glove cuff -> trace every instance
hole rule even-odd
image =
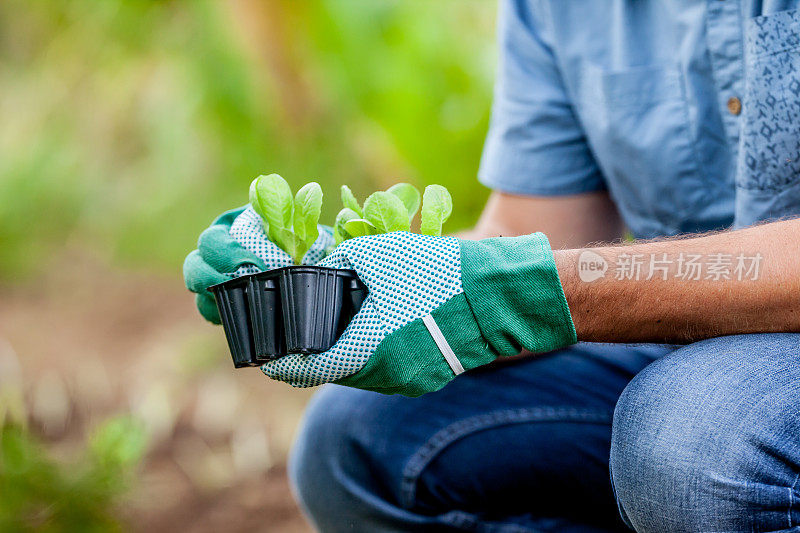
[[[454,371],[448,363],[422,319],[417,319],[393,332],[380,342],[376,350],[361,370],[334,383],[388,394],[397,393],[414,397],[439,389],[453,379]],[[464,294],[459,293],[432,312],[430,316],[435,322],[464,370],[469,370],[492,362],[497,356],[486,343]],[[430,357],[419,357],[423,354],[431,354]]]
[[[548,352],[577,342],[576,332],[558,274],[553,254],[546,236],[540,232],[525,236],[492,238],[476,241],[461,241],[462,284],[468,302],[484,337],[496,353],[506,356],[516,355],[523,349],[536,353]]]

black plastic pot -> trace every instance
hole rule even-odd
[[[307,354],[324,352],[334,344],[361,306],[368,291],[354,271],[312,266],[291,266],[246,276],[211,287],[215,295],[235,367],[255,366],[291,353]]]
[[[258,359],[264,361],[273,360],[287,354],[285,339],[284,339],[281,298],[276,277],[272,272],[264,272],[248,276],[248,300],[253,336],[255,354]]]
[[[354,271],[312,266],[294,266],[278,270],[287,352],[304,354],[319,353],[328,350],[336,341],[360,307],[366,295],[366,288],[356,275]]]
[[[235,368],[256,366],[260,364],[256,358],[251,327],[250,314],[247,295],[247,288],[248,282],[246,278],[238,278],[213,286],[209,288],[215,296],[217,305]]]

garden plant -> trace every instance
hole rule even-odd
[[[366,286],[358,278],[355,271],[302,264],[304,259],[320,237],[320,231],[333,231],[333,244],[325,251],[330,252],[344,240],[398,231],[411,231],[416,214],[420,213],[419,229],[422,234],[440,236],[443,225],[452,214],[452,199],[446,188],[439,185],[428,185],[422,194],[412,184],[400,183],[368,196],[362,205],[347,185],[341,187],[342,208],[336,217],[332,229],[319,225],[323,196],[320,185],[315,182],[306,183],[294,195],[288,183],[278,174],[258,176],[250,185],[249,196],[251,206],[260,219],[264,235],[291,258],[293,265],[242,276],[212,287],[236,368],[255,366],[290,353],[320,353],[331,347],[358,311],[367,294]]]

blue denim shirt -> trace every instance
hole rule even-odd
[[[757,221],[800,213],[800,14],[797,0],[503,0],[499,28],[501,58],[491,123],[479,174],[482,182],[494,189],[515,194],[562,195],[608,189],[628,227],[637,238],[749,225]]]

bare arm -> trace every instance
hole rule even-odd
[[[553,248],[574,248],[584,246],[592,242],[617,240],[622,236],[623,227],[615,207],[606,192],[589,193],[577,195],[550,197],[520,196],[494,192],[489,199],[479,221],[473,230],[458,235],[463,238],[474,239],[499,236],[515,236],[541,231],[547,235]]]
[[[587,252],[580,250],[561,250],[555,252],[557,267],[576,328],[579,340],[617,342],[687,342],[728,334],[763,332],[800,332],[800,219],[772,223],[745,229],[689,238],[594,248]],[[608,267],[603,276],[598,275],[603,260]]]

